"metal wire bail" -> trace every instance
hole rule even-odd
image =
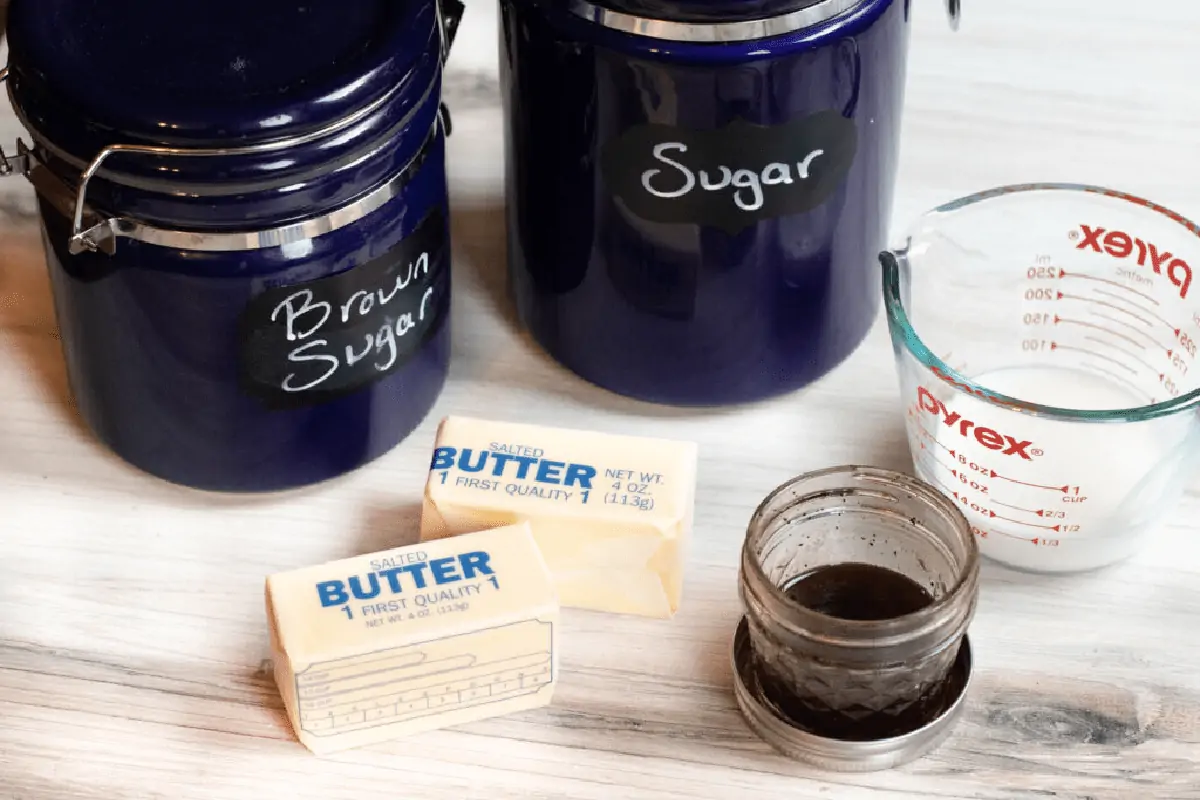
[[[18,140],[16,155],[7,154],[0,146],[0,178],[20,174],[30,181],[37,192],[73,223],[67,249],[70,253],[101,252],[110,255],[115,253],[117,239],[123,237],[156,245],[208,251],[242,251],[274,246],[301,238],[310,238],[328,233],[352,223],[388,202],[407,181],[408,165],[389,182],[341,207],[321,216],[274,228],[262,230],[202,233],[159,229],[135,219],[101,213],[87,204],[89,185],[110,157],[119,154],[130,154],[153,158],[234,156],[273,152],[307,143],[354,125],[390,101],[402,87],[398,85],[373,102],[319,130],[241,147],[215,148],[184,148],[113,143],[102,149],[83,169],[76,187],[72,187],[52,173],[22,141]],[[448,134],[449,116],[444,106],[440,105],[425,142],[409,164],[419,164],[437,131]],[[400,124],[405,125],[422,107],[438,84],[436,76]],[[7,81],[9,68],[1,68],[0,83]]]

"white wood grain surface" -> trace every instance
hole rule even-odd
[[[968,714],[951,741],[935,754],[902,770],[858,776],[822,774],[779,757],[749,733],[734,708],[727,659],[737,617],[736,556],[750,512],[768,490],[798,472],[851,461],[908,468],[892,360],[882,326],[843,367],[804,393],[751,408],[683,413],[616,398],[567,374],[517,331],[502,290],[504,261],[494,7],[471,0],[446,85],[456,124],[451,142],[456,285],[453,375],[435,412],[407,442],[371,467],[327,485],[279,496],[234,498],[184,491],[144,476],[107,453],[82,429],[70,407],[29,187],[15,178],[0,186],[0,800],[325,799],[330,798],[672,800],[755,798],[1200,798],[1200,481],[1154,544],[1132,561],[1096,574],[1066,578],[1036,578],[988,565],[973,639],[978,667]],[[437,418],[449,412],[696,439],[702,446],[697,521],[683,611],[670,623],[566,611],[562,679],[553,707],[318,760],[293,741],[268,672],[261,579],[271,572],[406,543],[414,536],[424,471]],[[1200,49],[1200,3],[1183,0],[967,0],[963,30],[950,33],[939,1],[917,0],[896,221],[900,226],[934,203],[997,184],[1030,179],[1112,184],[1200,218]],[[3,142],[18,131],[5,107]]]

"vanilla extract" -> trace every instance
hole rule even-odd
[[[849,670],[836,674],[814,669],[811,673],[798,673],[794,684],[763,676],[763,690],[772,703],[797,726],[822,737],[852,741],[870,741],[902,735],[920,728],[937,718],[957,694],[953,674],[934,682],[911,681],[912,691],[896,694],[897,675],[887,670],[870,673]],[[843,563],[817,567],[798,576],[783,589],[786,596],[799,605],[825,615],[852,622],[879,622],[899,618],[922,610],[933,604],[935,597],[917,582],[894,570],[863,563]],[[847,705],[845,698],[851,696],[863,698]],[[878,705],[877,698],[889,697],[887,704]]]
[[[934,599],[931,593],[914,580],[894,570],[863,563],[843,563],[817,567],[802,574],[789,583],[784,592],[791,600],[814,611],[841,619],[859,621],[875,621],[891,619],[918,611],[932,603]]]

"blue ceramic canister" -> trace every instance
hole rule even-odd
[[[101,441],[134,466],[172,482],[212,491],[267,491],[302,486],[347,473],[392,449],[422,421],[441,392],[449,354],[450,261],[444,140],[447,118],[440,104],[442,65],[463,7],[455,0],[14,0],[8,15],[10,101],[33,140],[2,161],[5,173],[22,173],[34,184],[69,381],[79,412]]]
[[[873,323],[880,301],[878,255],[886,244],[899,143],[912,0],[502,0],[501,63],[505,109],[509,278],[521,321],[554,359],[595,384],[627,396],[677,405],[717,405],[756,401],[798,389],[827,373],[856,349]],[[952,21],[958,21],[958,0],[947,0]]]

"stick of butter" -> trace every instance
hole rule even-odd
[[[697,450],[695,443],[487,421],[462,417],[447,417],[439,427],[423,502],[420,537],[425,541],[527,520],[555,580],[561,605],[669,619],[678,609],[681,599],[685,556],[693,519]]]
[[[557,636],[558,604],[550,575],[526,523],[446,540],[411,546],[273,575],[266,580],[266,600],[276,681],[298,740],[316,754],[321,755],[417,733],[543,706],[550,702],[558,675]]]

